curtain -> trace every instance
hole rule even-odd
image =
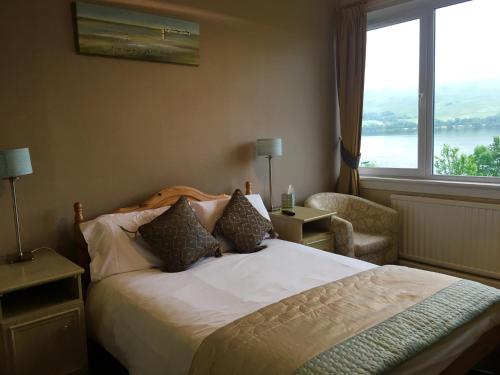
[[[335,81],[336,113],[335,124],[340,133],[339,142],[341,159],[340,170],[337,182],[336,191],[359,196],[359,174],[358,170],[360,155],[364,81],[366,49],[367,22],[366,15],[366,3],[337,9],[335,16],[335,35],[334,39],[335,61]]]

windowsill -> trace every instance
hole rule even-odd
[[[410,178],[379,177],[367,176],[361,176],[360,179],[361,188],[366,189],[382,190],[404,192],[434,194],[452,196],[483,198],[500,200],[500,184],[494,183],[451,181]]]

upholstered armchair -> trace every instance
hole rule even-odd
[[[380,265],[397,262],[398,254],[397,242],[398,234],[398,216],[396,211],[392,209],[359,197],[336,193],[325,192],[313,195],[306,200],[305,206],[330,211],[334,211],[338,214],[332,218],[332,230],[335,235],[335,252],[344,255],[356,258]]]

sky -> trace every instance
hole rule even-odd
[[[500,79],[500,0],[473,0],[468,2],[450,6],[436,10],[436,86],[458,82],[483,80]],[[366,69],[365,78],[365,89],[418,89],[419,53],[419,21],[416,20],[374,30],[368,32]]]

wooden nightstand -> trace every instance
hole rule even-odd
[[[0,264],[0,374],[52,374],[87,373],[86,337],[80,275],[85,271],[51,249],[41,249],[34,254],[34,261],[14,264]]]
[[[304,207],[296,206],[294,210],[296,216],[288,216],[283,214],[280,210],[276,211],[270,212],[270,216],[275,230],[281,239],[294,242],[299,243],[316,248],[332,252],[334,251],[334,235],[331,231],[331,217],[336,213],[327,211]]]

